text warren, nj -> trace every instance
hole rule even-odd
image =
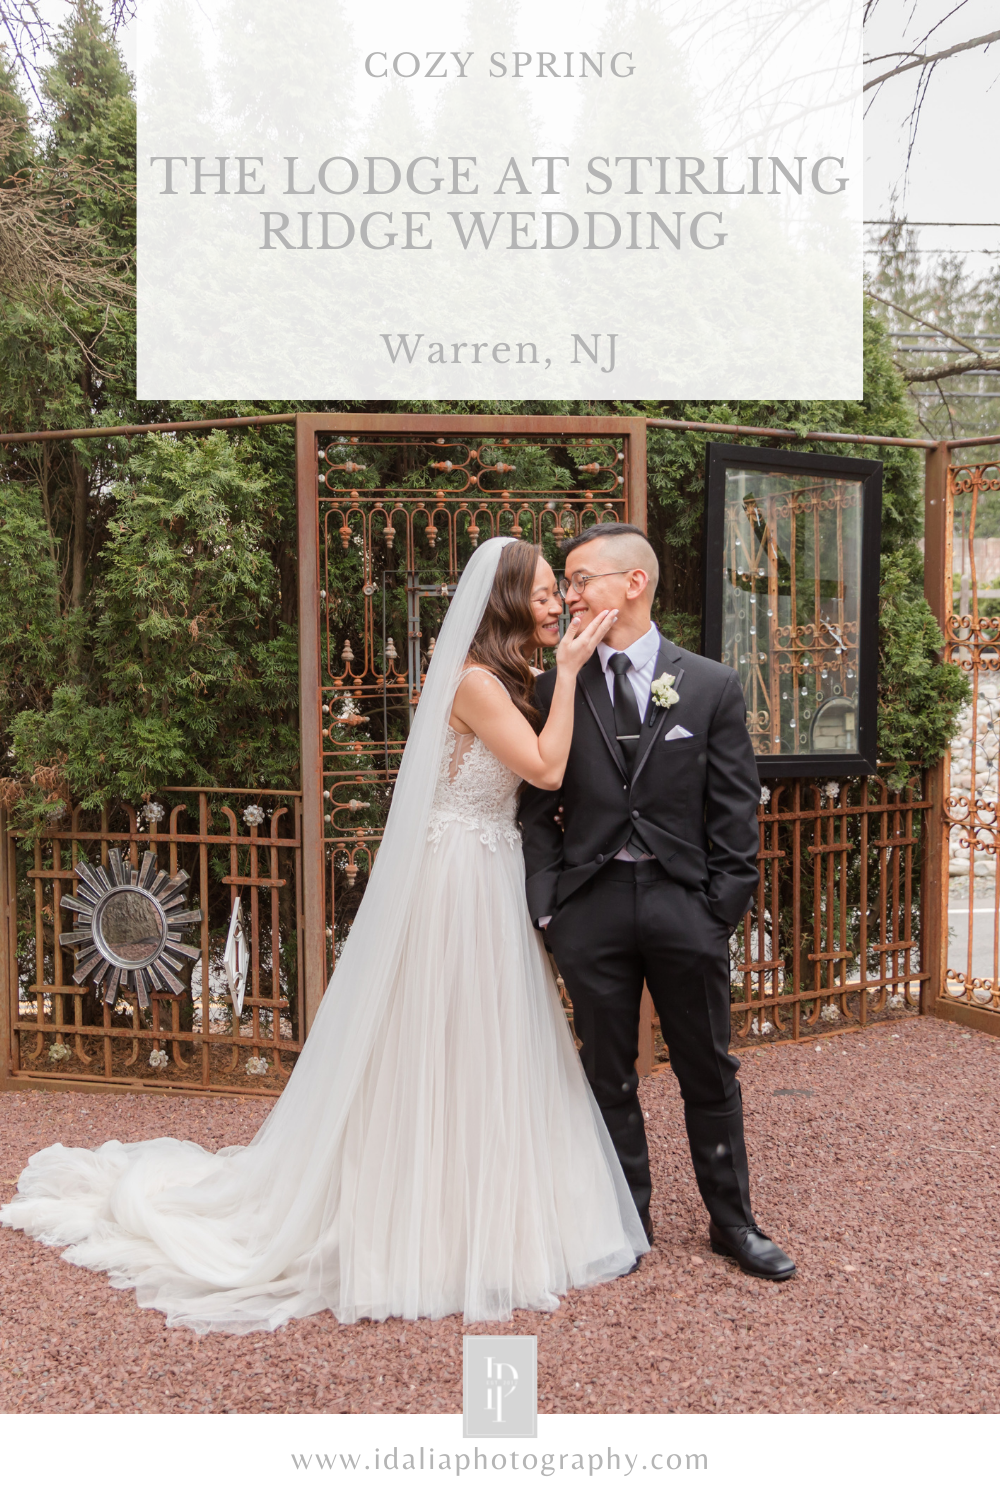
[[[380,336],[393,366],[399,361],[412,365],[417,357],[429,364],[462,364],[479,365],[491,362],[495,364],[543,365],[547,370],[552,364],[551,357],[540,358],[537,343],[530,341],[509,342],[473,341],[448,342],[416,334],[402,333],[394,335],[383,332]],[[618,334],[593,334],[588,337],[573,332],[571,348],[567,352],[567,362],[580,365],[581,354],[607,374],[615,369]]]

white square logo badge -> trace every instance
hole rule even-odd
[[[535,1336],[468,1336],[463,1337],[463,1435],[467,1438],[533,1438],[537,1436],[537,1340]]]

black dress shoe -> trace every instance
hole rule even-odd
[[[736,1260],[745,1273],[774,1281],[785,1281],[795,1274],[796,1266],[789,1256],[755,1226],[720,1227],[710,1222],[710,1244],[713,1252]]]

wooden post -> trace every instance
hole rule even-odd
[[[940,626],[944,630],[947,616],[952,612],[951,544],[950,506],[948,492],[949,449],[945,442],[926,452],[925,465],[924,590],[925,596]]]
[[[304,1033],[307,1037],[326,987],[326,931],[325,910],[322,775],[319,526],[315,417],[300,416],[296,422],[300,731],[300,755],[302,798],[302,894],[304,982]]]
[[[921,1013],[932,1014],[939,999],[943,998],[947,960],[948,850],[944,808],[949,779],[949,756],[947,752],[941,762],[926,773],[926,794],[932,805],[925,815],[922,857],[923,871],[921,898],[921,968],[930,976],[921,983]],[[925,455],[925,484],[924,595],[943,632],[952,609],[952,525],[950,497],[948,491],[949,449],[943,441]]]
[[[647,531],[647,431],[645,420],[629,419],[626,424],[628,435],[628,496],[627,521]]]

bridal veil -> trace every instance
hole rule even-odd
[[[569,1163],[580,1162],[568,1208],[569,1233],[555,1224],[548,1244],[530,1252],[533,1268],[521,1295],[515,1266],[512,1292],[455,1293],[455,1276],[430,1294],[408,1292],[407,1255],[419,1263],[427,1216],[391,1155],[391,1143],[377,1112],[393,1111],[394,1086],[380,1060],[388,1047],[406,1093],[410,1055],[419,1048],[422,1003],[433,1025],[437,990],[449,985],[420,949],[413,922],[440,921],[428,939],[432,947],[450,914],[430,912],[428,827],[456,687],[491,590],[506,538],[482,544],[466,566],[441,630],[403,757],[381,846],[362,902],[292,1077],[251,1145],[210,1154],[194,1143],[165,1138],[128,1145],[112,1140],[95,1151],[54,1145],[35,1154],[21,1176],[17,1197],[0,1211],[0,1222],[50,1244],[67,1245],[67,1260],[109,1273],[114,1285],[135,1287],[139,1302],[196,1331],[250,1332],[330,1307],[340,1319],[465,1311],[467,1317],[509,1316],[510,1305],[556,1306],[553,1290],[620,1274],[646,1246],[624,1179],[575,1056],[523,899],[521,859],[479,866],[487,890],[474,919],[482,932],[496,902],[504,930],[514,932],[515,967],[485,932],[503,974],[489,1003],[502,1012],[512,994],[524,1013],[507,1051],[521,1077],[516,1096],[501,1077],[495,1087],[526,1117],[513,1135],[523,1177],[508,1174],[508,1190],[516,1201],[521,1180],[538,1202],[539,1159],[552,1178],[566,1178]],[[449,1075],[439,1069],[413,1085],[414,1130],[424,1132],[430,1181],[446,1183],[445,1140],[461,1134],[461,1121],[435,1136]],[[379,1238],[395,1233],[405,1242],[392,1249],[397,1289],[380,1261]],[[364,1219],[372,1269],[358,1264],[356,1217]],[[437,861],[435,879],[451,880],[460,900],[463,878]],[[552,1245],[572,1244],[566,1265],[553,1269]],[[383,1153],[381,1160],[364,1146],[367,1119]],[[404,1026],[386,1031],[390,1007],[407,1013]],[[449,1002],[460,1027],[467,1009],[463,995]],[[549,1132],[558,1145],[554,1152],[536,1138]],[[480,1048],[478,1065],[490,1067],[493,1054]],[[406,1131],[396,1112],[396,1140],[406,1142]],[[412,1200],[394,1214],[392,1194]],[[551,1095],[541,1116],[534,1093]],[[568,1202],[564,1183],[548,1196]],[[462,1078],[463,1089],[475,1091],[478,1080]]]

